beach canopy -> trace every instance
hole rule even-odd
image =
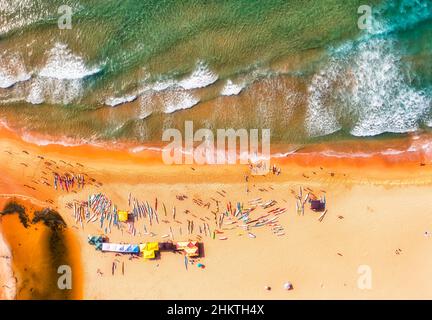
[[[187,241],[185,242],[178,242],[174,245],[176,245],[176,250],[183,251],[185,252],[187,257],[194,257],[199,256],[199,249],[198,242],[196,241]]]
[[[119,211],[118,213],[119,221],[122,222],[126,222],[128,219],[128,212],[126,211]]]
[[[87,238],[88,243],[94,246],[101,244],[107,240],[107,238],[106,237],[101,235],[93,236],[89,235]]]
[[[151,251],[158,251],[159,249],[159,243],[157,242],[148,242],[139,245],[140,251],[143,252],[146,250]]]
[[[153,259],[157,256],[156,255],[154,250],[144,250],[143,253],[143,258],[146,259]]]
[[[103,243],[102,246],[102,251],[112,252],[125,253],[139,253],[140,249],[138,245],[130,244],[123,244],[107,243]]]
[[[151,250],[155,251],[159,250],[159,246],[158,242],[149,242],[146,244],[146,248],[147,250]]]
[[[148,242],[139,245],[140,252],[142,252],[144,260],[145,259],[153,259],[156,257],[156,253],[155,252],[159,250],[159,243],[157,242]]]
[[[323,211],[325,208],[325,202],[320,200],[311,200],[310,203],[311,209],[315,211]]]

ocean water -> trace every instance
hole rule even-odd
[[[3,0],[0,4],[0,121],[24,135],[39,133],[52,139],[78,142],[113,141],[159,141],[165,128],[183,128],[184,120],[193,120],[196,128],[271,128],[272,140],[287,143],[306,143],[320,138],[367,137],[393,133],[400,134],[429,128],[432,124],[432,0],[380,0],[368,1],[373,11],[369,30],[360,29],[358,8],[366,3],[360,0],[268,0],[183,1],[167,0],[86,0]],[[58,12],[65,4],[71,8],[71,29],[60,29],[57,22],[64,12]]]

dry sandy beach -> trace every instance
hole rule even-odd
[[[66,222],[74,273],[74,293],[67,298],[76,299],[353,299],[432,299],[432,280],[430,276],[432,265],[432,207],[428,204],[432,187],[431,153],[425,148],[398,155],[347,158],[324,156],[317,148],[274,160],[282,174],[246,178],[248,166],[195,166],[187,165],[169,166],[162,164],[157,153],[149,151],[138,155],[119,150],[109,150],[91,146],[67,147],[54,145],[39,146],[25,142],[10,132],[2,129],[0,141],[0,160],[2,164],[0,183],[0,203],[2,208],[10,199],[36,208],[49,207],[58,211]],[[76,224],[70,204],[76,200],[86,200],[89,194],[102,192],[121,208],[127,210],[129,194],[153,204],[158,199],[159,223],[152,226],[153,236],[144,233],[143,225],[137,222],[135,235],[114,228],[108,236],[111,242],[135,243],[164,240],[163,235],[173,231],[174,240],[200,240],[204,245],[204,256],[198,260],[205,268],[189,264],[186,270],[182,254],[162,252],[159,260],[146,261],[99,251],[87,243],[87,236],[104,233],[97,223]],[[277,219],[286,234],[277,237],[268,226],[251,229],[256,239],[234,224],[224,224],[214,239],[197,228],[206,220],[215,229],[212,211],[216,210],[216,199],[224,211],[228,202],[246,204],[256,198],[277,201],[277,206],[288,209]],[[0,298],[31,298],[32,286],[27,283],[24,290],[22,279],[26,278],[25,263],[14,257],[29,253],[24,250],[43,250],[39,241],[33,241],[34,248],[18,245],[17,229],[21,228],[15,215],[6,215],[1,220],[3,237],[10,248],[0,245],[2,258],[0,262]],[[328,213],[322,219],[306,205],[304,215],[297,215],[294,196],[301,189],[321,196],[326,195]],[[86,187],[68,192],[54,189],[52,172],[88,174]],[[408,145],[421,145],[431,137],[419,135],[408,138]],[[370,288],[360,288],[364,268],[370,271]],[[187,220],[195,222],[194,234],[187,234]],[[17,276],[17,294],[9,287]],[[210,204],[208,208],[196,204],[194,198]],[[292,282],[293,290],[284,290],[283,283]],[[35,265],[42,263],[34,257],[26,263]],[[164,216],[162,204],[166,206],[168,214]],[[170,212],[176,207],[176,219]],[[33,286],[38,286],[37,275]],[[188,196],[181,201],[179,195]]]

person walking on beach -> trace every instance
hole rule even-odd
[[[249,191],[248,183],[249,181],[249,176],[247,175],[245,175],[246,189],[247,194]]]
[[[58,181],[58,175],[56,172],[54,175],[54,186],[56,191],[58,187],[58,185],[57,187]]]

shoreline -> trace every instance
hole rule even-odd
[[[376,137],[371,140],[366,138],[362,140],[352,139],[346,139],[305,144],[295,144],[273,143],[270,160],[279,163],[295,163],[301,165],[309,165],[314,162],[321,161],[330,162],[343,162],[347,164],[356,166],[363,165],[367,166],[380,162],[385,165],[423,163],[428,164],[432,163],[432,132],[420,131],[422,132],[407,133],[403,135],[391,138],[383,139]],[[125,141],[121,142],[102,141],[89,143],[83,142],[64,143],[60,140],[51,139],[47,137],[42,137],[29,140],[3,123],[0,123],[0,137],[16,141],[29,146],[50,152],[73,154],[75,153],[84,154],[92,158],[99,159],[110,155],[119,160],[128,160],[132,159],[143,163],[162,164],[162,149],[170,142],[162,143],[151,142],[147,143],[129,142]],[[207,165],[224,166],[224,164],[203,164]],[[184,154],[186,150],[179,150]]]

